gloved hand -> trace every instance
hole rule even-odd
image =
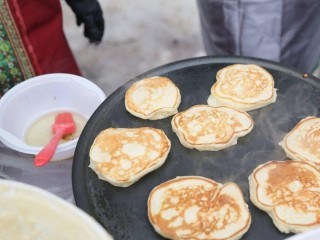
[[[91,44],[92,43],[98,44],[101,40],[104,32],[104,23],[103,14],[100,6],[98,0],[66,0],[67,4],[69,5],[76,16],[77,24],[79,27],[83,22],[84,26],[84,36],[88,38]]]

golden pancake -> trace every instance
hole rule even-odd
[[[160,167],[165,162],[171,147],[171,143],[170,141],[162,130],[148,127],[144,127],[140,128],[109,128],[101,132],[96,138],[90,149],[90,167],[96,172],[100,179],[107,181],[115,186],[126,187],[132,184],[148,173]]]
[[[146,78],[138,81],[132,84],[126,92],[125,97],[125,106],[128,112],[137,117],[144,119],[148,119],[153,120],[162,119],[175,114],[176,113],[181,101],[181,97],[179,89],[176,86],[169,78],[155,76],[157,77]]]
[[[250,226],[251,222],[251,216],[240,189],[235,183],[227,183],[223,185],[207,178],[196,176],[185,176],[176,178],[163,183],[154,188],[151,192],[148,199],[148,217],[156,232],[166,238],[173,239],[195,240],[228,239],[234,240],[239,239],[246,233]]]
[[[175,115],[171,122],[173,131],[176,133],[182,145],[188,148],[194,148],[201,151],[203,150],[214,151],[220,150],[236,144],[238,138],[247,134],[252,130],[254,124],[252,118],[245,112],[225,107],[214,107],[206,105],[197,105]]]
[[[320,170],[320,118],[316,117],[308,117],[301,120],[284,138],[281,144],[287,155],[291,159],[299,161],[308,161],[316,165]]]
[[[305,162],[291,161],[271,161],[257,167],[249,177],[250,197],[253,204],[270,215],[275,225],[281,232],[288,233],[290,232],[295,233],[306,231],[315,228],[320,227],[320,173],[314,166]]]
[[[260,66],[252,64],[235,64],[226,67],[218,71],[216,78],[216,80],[211,89],[211,94],[208,99],[208,104],[211,106],[225,106],[244,111],[249,111],[255,109],[260,108],[276,101],[276,90],[274,87],[274,80],[271,74]]]

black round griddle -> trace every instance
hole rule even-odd
[[[310,116],[319,116],[320,102],[320,80],[314,77],[308,76],[274,62],[254,58],[232,57],[201,57],[170,63],[147,72],[131,80],[118,89],[103,102],[88,121],[81,135],[75,151],[72,173],[72,182],[76,205],[92,216],[99,222],[117,239],[143,240],[148,239],[164,239],[156,233],[150,224],[147,215],[147,199],[150,192],[153,188],[163,182],[178,176],[197,175],[209,178],[221,183],[232,181],[238,184],[243,192],[252,216],[252,223],[249,230],[242,239],[255,240],[283,239],[290,236],[279,232],[274,226],[270,217],[264,212],[256,208],[249,200],[248,177],[257,166],[270,160],[285,160],[286,156],[279,143],[287,132],[293,128],[301,119]],[[224,67],[234,63],[251,64],[257,64],[263,67],[273,75],[278,96],[276,102],[260,109],[254,110],[249,112],[255,123],[252,133],[238,139],[238,144],[227,149],[215,152],[191,150],[182,146],[177,137],[171,130],[171,117],[161,120],[152,121],[139,119],[126,112],[124,101],[125,92],[132,83],[145,77],[158,76],[165,76],[170,78],[180,90],[182,98],[181,104],[178,110],[183,111],[196,104],[206,104],[210,89],[214,82],[217,71]],[[99,180],[96,174],[89,168],[89,150],[96,136],[103,130],[110,127],[129,128],[144,126],[153,127],[163,129],[173,144],[169,155],[163,166],[145,176],[137,182],[126,188],[115,187],[105,181]]]

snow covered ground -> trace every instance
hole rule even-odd
[[[133,1],[121,0],[99,0],[103,10],[105,21],[105,33],[102,41],[98,46],[90,45],[88,41],[83,35],[83,27],[78,27],[75,22],[75,16],[69,7],[62,1],[64,21],[64,28],[66,36],[84,77],[88,78],[97,84],[108,95],[126,82],[138,75],[159,66],[175,61],[188,58],[205,55],[201,35],[198,11],[196,1],[192,0],[177,0],[173,1],[159,0],[137,0]]]

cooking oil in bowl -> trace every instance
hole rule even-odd
[[[50,141],[54,134],[52,130],[52,126],[55,120],[55,116],[61,112],[53,112],[42,116],[34,121],[30,125],[27,129],[25,135],[25,141],[29,146],[40,147],[44,146]],[[74,122],[75,122],[76,130],[73,134],[67,135],[62,138],[59,143],[60,144],[70,141],[79,137],[87,121],[87,119],[81,115],[75,112],[71,112]]]

